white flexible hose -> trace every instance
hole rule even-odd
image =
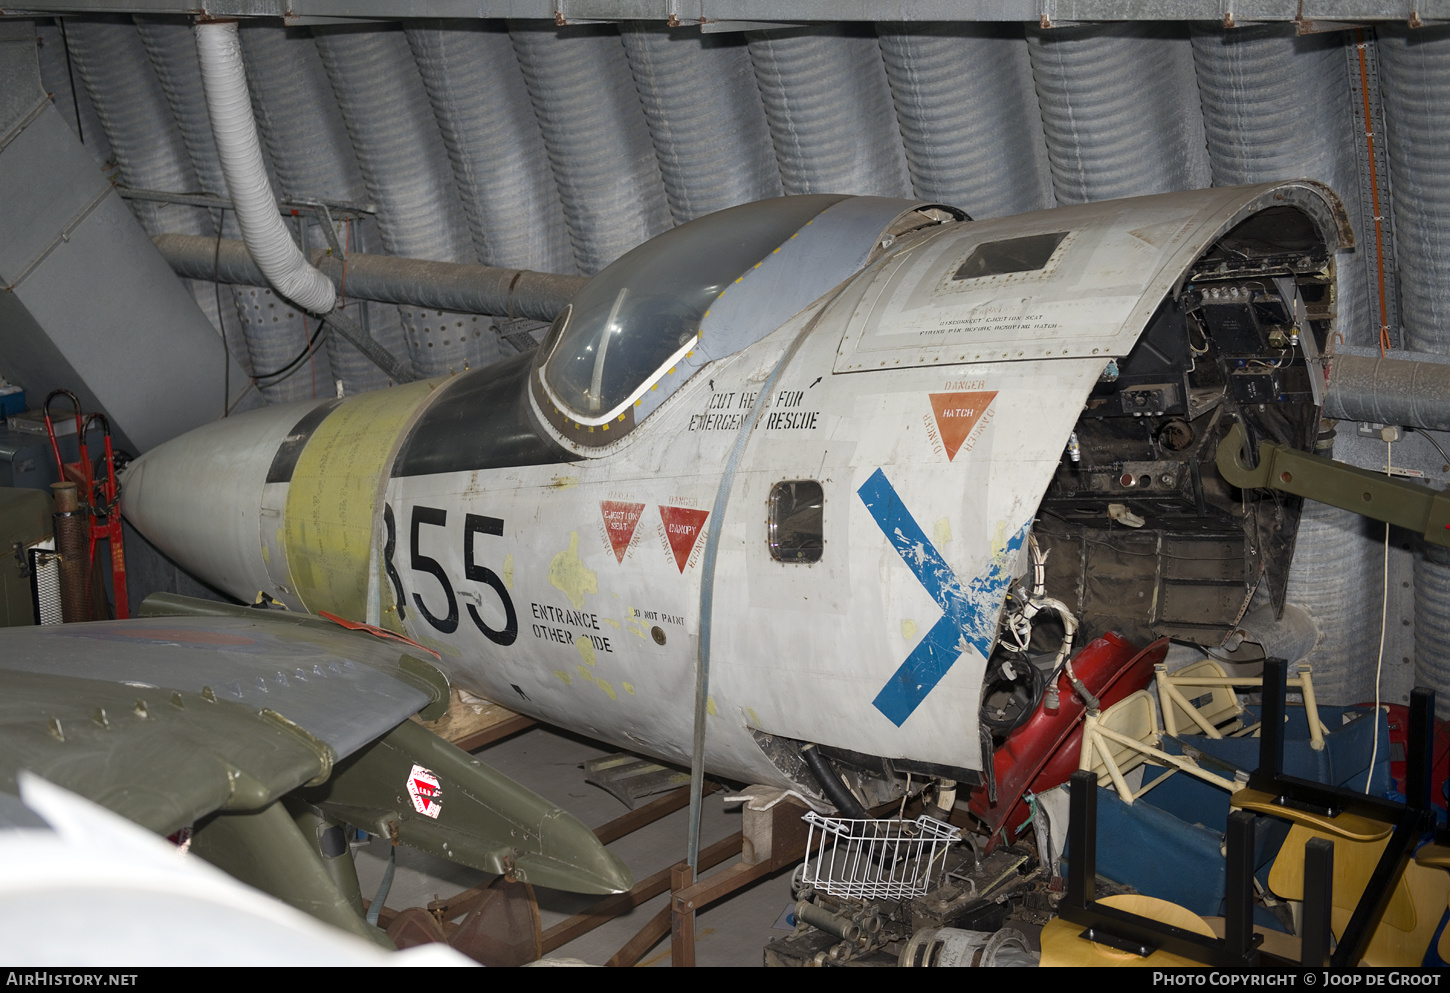
[[[246,247],[271,286],[286,299],[312,313],[325,314],[333,310],[336,298],[333,282],[306,262],[283,222],[265,170],[241,53],[236,21],[215,21],[196,24],[197,49],[208,110],[222,168]]]

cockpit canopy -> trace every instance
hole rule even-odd
[[[662,234],[627,253],[593,278],[555,321],[540,351],[533,380],[537,410],[568,441],[593,450],[619,440],[709,361],[730,355],[774,330],[808,304],[861,269],[899,218],[911,216],[906,230],[962,218],[961,212],[924,207],[919,201],[831,195],[802,195],[755,202],[713,213]]]
[[[694,347],[699,338],[702,319],[720,293],[816,215],[843,196],[797,196],[747,204],[714,213],[660,235],[624,255],[602,271],[574,299],[551,331],[543,359],[543,379],[550,393],[580,424],[601,425],[612,421]]]

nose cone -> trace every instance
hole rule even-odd
[[[268,472],[282,442],[316,402],[272,406],[210,423],[147,452],[129,466],[122,480],[122,512],[126,519],[160,550],[193,576],[238,599],[249,601],[269,584],[263,552],[259,519]]]
[[[618,856],[604,848],[595,834],[570,813],[555,807],[538,825],[538,847],[516,857],[516,864],[526,875],[529,882],[573,892],[599,894],[621,893],[633,888],[634,882],[631,870]]]

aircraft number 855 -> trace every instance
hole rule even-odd
[[[465,579],[490,586],[500,598],[505,616],[503,629],[492,629],[480,616],[474,604],[466,604],[469,616],[482,634],[496,644],[506,647],[514,643],[518,635],[518,621],[514,604],[501,579],[492,569],[474,563],[475,536],[481,534],[499,536],[503,534],[504,521],[498,518],[465,513],[463,533],[463,557]],[[427,607],[420,593],[413,593],[413,602],[425,620],[440,633],[451,634],[457,630],[459,623],[458,601],[445,569],[437,560],[422,553],[419,546],[420,532],[423,526],[447,527],[447,513],[444,509],[415,505],[412,509],[410,532],[410,569],[434,576],[441,585],[446,598],[447,612],[445,617],[437,617]],[[396,591],[400,619],[406,619],[405,595],[394,562],[396,543],[396,526],[392,507],[385,504],[384,517],[386,532],[384,556],[387,573]]]

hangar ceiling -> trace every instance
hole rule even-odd
[[[407,0],[239,0],[205,6],[211,16],[242,16],[242,49],[273,188],[287,201],[325,201],[345,251],[588,275],[645,239],[711,210],[769,196],[827,192],[917,196],[956,205],[981,218],[1130,195],[1304,177],[1328,182],[1346,202],[1359,247],[1340,256],[1339,330],[1345,346],[1449,354],[1450,62],[1450,3],[1138,2],[1115,0],[896,3],[781,0]],[[210,128],[187,11],[193,4],[157,2],[27,4],[32,27],[44,90],[96,167],[124,190],[227,196]],[[1289,595],[1316,616],[1324,637],[1312,660],[1328,702],[1372,698],[1385,569],[1395,588],[1386,656],[1401,682],[1450,687],[1450,567],[1439,553],[1397,545],[1387,566],[1382,532],[1349,513],[1308,505]],[[237,407],[385,387],[388,378],[354,348],[262,288],[190,280],[186,290],[248,376],[265,375]],[[442,375],[515,353],[541,325],[528,319],[351,301],[347,306],[375,340],[422,375]],[[239,238],[230,212],[125,194],[145,233]],[[1385,446],[1342,424],[1332,442],[1338,457],[1382,468]],[[164,366],[125,373],[132,389],[161,397],[187,370]],[[327,244],[316,209],[301,210],[294,230],[313,248]],[[138,341],[162,324],[139,298],[128,302]]]

